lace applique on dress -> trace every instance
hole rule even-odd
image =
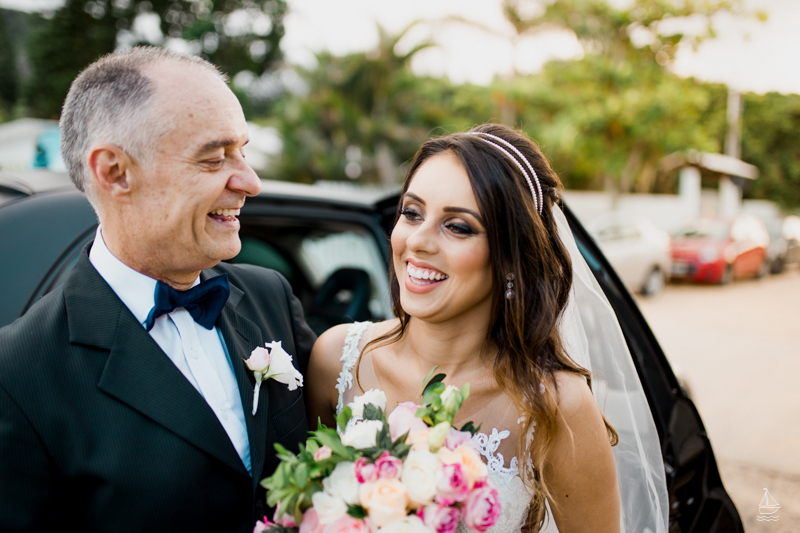
[[[494,427],[490,435],[479,432],[472,437],[473,442],[482,456],[486,458],[489,472],[497,474],[503,478],[507,482],[519,474],[517,457],[512,458],[508,468],[505,467],[504,457],[502,453],[496,453],[502,440],[506,438],[511,434],[508,430],[499,431]]]
[[[349,327],[342,353],[340,360],[342,363],[342,369],[338,378],[336,388],[339,393],[336,411],[337,414],[341,412],[344,406],[344,396],[346,391],[353,387],[353,376],[352,371],[358,359],[359,354],[358,345],[364,331],[373,323],[369,322],[356,322]]]
[[[519,476],[518,461],[517,457],[513,457],[509,463],[509,467],[505,467],[503,454],[497,452],[502,440],[510,436],[510,431],[506,430],[499,431],[494,427],[489,435],[479,432],[474,435],[472,440],[481,454],[486,460],[489,478],[498,490],[502,511],[497,523],[486,533],[519,533],[526,520],[532,495]],[[463,523],[459,526],[458,533],[469,533]]]

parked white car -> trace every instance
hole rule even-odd
[[[658,228],[644,216],[625,212],[613,211],[598,216],[587,223],[587,229],[594,238],[622,281],[630,291],[650,296],[659,294],[663,289],[670,276],[671,270],[670,238],[668,233]]]

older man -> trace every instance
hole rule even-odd
[[[301,389],[271,380],[263,384],[259,402],[253,406],[255,378],[244,362],[254,348],[278,340],[303,372],[314,338],[285,279],[264,268],[218,264],[240,252],[238,213],[246,198],[260,192],[260,182],[243,157],[248,130],[240,105],[216,67],[202,60],[152,48],[140,48],[103,58],[86,69],[72,84],[61,119],[63,154],[74,182],[88,197],[101,221],[94,242],[86,247],[65,284],[42,299],[21,318],[0,331],[0,531],[39,531],[64,528],[79,531],[251,531],[255,520],[265,512],[259,481],[275,469],[274,442],[295,448],[308,431]]]

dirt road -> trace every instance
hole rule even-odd
[[[652,299],[637,297],[639,305],[677,374],[685,381],[701,414],[719,462],[723,481],[744,519],[747,532],[776,532],[800,531],[800,390],[800,270],[794,269],[759,280],[739,280],[728,286],[669,285],[662,295]],[[781,506],[778,522],[758,522],[758,507],[766,487]]]

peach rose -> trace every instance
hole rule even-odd
[[[322,533],[371,533],[371,530],[365,521],[354,518],[348,515],[346,515],[325,527]]]
[[[404,485],[398,479],[380,478],[378,480],[360,485],[359,494],[360,503],[367,511],[369,517],[377,527],[382,527],[405,516],[407,511],[408,497]]]

